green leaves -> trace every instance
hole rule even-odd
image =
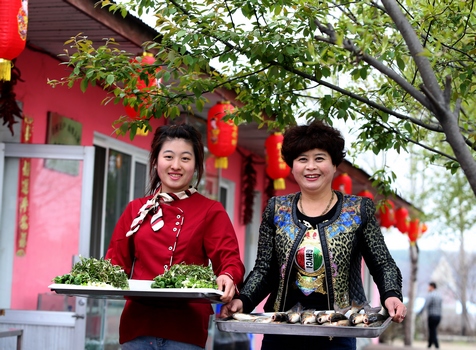
[[[58,284],[70,284],[87,286],[90,285],[95,286],[110,285],[117,288],[123,289],[127,289],[129,288],[127,275],[123,271],[120,266],[114,265],[111,264],[110,260],[106,260],[102,258],[98,259],[92,257],[90,258],[85,258],[80,255],[80,261],[74,265],[70,273],[55,277],[53,281]]]
[[[210,265],[205,267],[205,266],[181,263],[173,265],[161,275],[155,277],[152,285],[150,286],[153,288],[210,288],[217,289],[216,278]]]
[[[263,0],[244,1],[230,0],[225,2],[184,0],[179,2],[158,2],[150,0],[138,0],[126,5],[103,0],[101,4],[113,11],[123,11],[129,6],[140,14],[155,14],[159,35],[156,41],[145,44],[146,50],[155,52],[156,64],[143,67],[128,61],[134,56],[119,49],[114,39],[106,38],[103,43],[94,43],[79,34],[68,42],[75,52],[65,54],[72,69],[69,77],[49,83],[72,85],[79,80],[82,92],[90,85],[101,85],[109,91],[114,91],[114,103],[123,99],[140,111],[140,122],[123,119],[117,124],[118,132],[131,132],[132,138],[141,123],[154,118],[174,118],[183,111],[201,112],[207,102],[204,96],[222,87],[236,93],[241,106],[232,117],[237,121],[257,123],[270,128],[282,129],[295,122],[298,115],[306,120],[319,119],[363,120],[361,136],[356,145],[359,149],[369,149],[378,154],[389,149],[403,150],[409,141],[440,154],[442,144],[427,145],[423,136],[432,133],[443,136],[444,143],[451,139],[453,148],[467,140],[467,146],[474,158],[474,139],[471,135],[476,98],[475,89],[476,78],[474,53],[476,46],[471,30],[476,24],[470,3],[461,0],[449,2],[406,1],[404,10],[395,0],[389,0],[377,5],[372,2],[309,1],[305,3],[288,0],[273,1]],[[162,80],[158,89],[140,90],[134,75],[138,71]],[[392,5],[405,12],[394,20],[385,8]],[[397,25],[408,20],[413,30],[399,31]],[[455,116],[451,112],[460,104],[465,112]],[[450,115],[449,123],[457,123],[450,128],[442,121]],[[445,132],[457,132],[458,142]],[[445,100],[441,91],[446,85],[448,90]],[[140,104],[146,97],[151,103]]]

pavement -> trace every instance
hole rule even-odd
[[[402,340],[395,340],[390,344],[385,344],[381,343],[377,344],[371,344],[364,347],[364,350],[392,350],[403,349],[407,350],[422,349],[427,349],[427,342],[419,340],[412,342],[412,346],[405,346]],[[463,350],[476,349],[476,343],[473,341],[456,341],[440,340],[440,350]],[[434,347],[431,348],[434,349]]]

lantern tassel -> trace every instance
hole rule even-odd
[[[215,160],[215,168],[220,169],[218,168],[227,169],[228,167],[228,158],[226,157],[217,157]]]
[[[12,64],[10,60],[8,60],[0,58],[0,81],[10,81],[11,79],[11,74]]]
[[[284,178],[279,178],[274,180],[274,189],[277,190],[283,190],[287,187],[285,187],[285,182]]]
[[[145,124],[142,128],[138,128],[136,132],[136,135],[141,136],[147,136],[148,134],[147,126]]]

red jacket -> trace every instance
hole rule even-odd
[[[240,258],[238,242],[231,222],[221,203],[209,199],[196,192],[189,198],[168,203],[160,203],[163,211],[164,226],[157,232],[153,231],[150,224],[151,214],[147,216],[137,232],[129,237],[125,236],[139,210],[150,197],[136,199],[130,202],[116,224],[106,256],[113,264],[120,265],[131,279],[151,280],[162,273],[171,265],[183,262],[188,264],[207,265],[211,261],[216,276],[227,273],[233,277],[235,284],[241,285],[244,273],[244,266]],[[190,303],[183,301],[170,302],[156,298],[132,298],[127,300],[122,314],[119,330],[121,344],[140,336],[151,336],[189,343],[204,347],[207,339],[209,319],[213,311],[210,304]],[[135,256],[133,275],[130,276],[134,257]]]

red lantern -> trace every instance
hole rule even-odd
[[[346,173],[343,173],[335,177],[332,183],[332,188],[345,194],[351,194],[352,192],[352,180],[350,176]]]
[[[424,223],[422,223],[421,226],[421,234],[425,233],[426,232],[428,228],[426,224]]]
[[[19,56],[25,47],[27,34],[28,12],[28,2],[25,0],[6,0],[1,2],[0,19],[0,80],[10,81],[11,77],[12,60]]]
[[[140,119],[140,109],[147,106],[150,102],[146,100],[139,105],[138,110],[136,110],[133,106],[129,105],[125,105],[125,111],[127,115],[133,119]],[[137,82],[136,87],[138,90],[142,90],[149,89],[157,85],[158,83],[154,76],[150,75],[147,83],[141,79],[137,76]],[[155,63],[155,58],[151,55],[145,52],[140,61],[141,65],[151,65]],[[139,61],[136,59],[132,59],[131,62],[137,63]]]
[[[281,149],[283,140],[283,133],[274,133],[268,137],[265,142],[266,158],[266,172],[270,178],[274,179],[274,189],[279,190],[285,189],[285,179],[290,173],[290,167],[283,161],[281,153]]]
[[[144,98],[142,103],[137,107],[137,111],[132,105],[125,105],[125,111],[127,115],[131,118],[135,120],[140,120],[141,109],[148,107],[150,103],[150,99],[148,95]],[[148,75],[148,82],[145,81],[139,78],[139,74],[137,74],[137,79],[136,88],[140,90],[146,90],[158,85],[158,82],[154,75]],[[140,60],[141,65],[151,65],[155,63],[155,59],[150,53],[145,53]],[[137,130],[136,135],[145,136],[148,134],[148,129],[147,131],[145,127]],[[137,63],[139,61],[136,59],[132,59],[131,62]],[[161,69],[159,68],[157,71]]]
[[[420,223],[418,218],[411,220],[409,225],[408,236],[411,243],[412,244],[414,244],[420,235]]]
[[[395,212],[396,226],[398,230],[402,233],[407,233],[409,228],[408,211],[405,207],[399,207]]]
[[[364,190],[360,191],[357,195],[357,196],[366,197],[371,198],[369,199],[374,200],[374,195],[368,190]]]
[[[216,157],[215,162],[215,168],[222,168],[226,169],[228,166],[228,157],[236,150],[238,137],[238,128],[230,118],[226,121],[222,120],[224,116],[233,112],[235,107],[225,100],[224,102],[219,102],[211,108],[208,113],[207,134],[207,145],[210,152]]]
[[[395,217],[395,207],[394,203],[390,200],[385,200],[379,208],[380,224],[383,227],[388,228],[395,225],[396,222]]]

